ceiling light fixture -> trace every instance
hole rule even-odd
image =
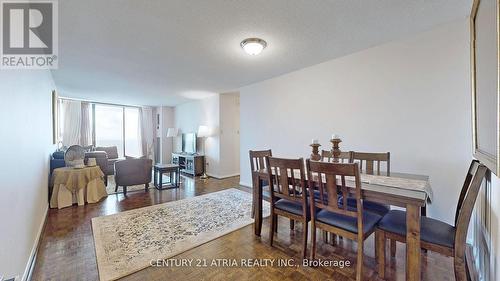
[[[257,55],[261,53],[264,48],[266,48],[267,44],[266,41],[263,40],[259,38],[247,38],[240,43],[240,45],[247,54],[252,55]]]

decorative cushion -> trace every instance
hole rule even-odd
[[[292,201],[284,199],[281,199],[275,202],[275,208],[294,214],[301,216],[303,215],[302,204]],[[311,217],[310,216],[308,210],[307,212],[307,218]]]
[[[366,200],[364,200],[363,205],[363,210],[369,212],[374,213],[382,217],[390,211],[390,207],[386,205]],[[357,202],[356,198],[349,197],[348,199],[347,197],[347,203],[348,207],[355,210],[357,207]],[[344,206],[343,205],[343,196],[339,196],[338,202],[340,207]]]
[[[108,147],[97,147],[93,150],[98,151],[105,151],[108,155],[108,159],[116,159],[119,157],[118,154],[117,147],[115,146],[112,146]]]
[[[94,150],[94,146],[93,145],[89,145],[87,146],[83,146],[84,150],[87,152],[92,152]]]
[[[63,151],[57,151],[52,154],[53,159],[64,159],[64,156],[65,152]]]
[[[427,217],[421,217],[421,240],[431,243],[452,248],[454,247],[455,232],[456,228],[444,222]],[[406,234],[406,211],[392,210],[385,215],[378,225],[379,228],[385,231],[394,233],[405,236]]]
[[[357,221],[357,217],[353,217],[324,210],[320,210],[316,216],[316,220],[339,228],[343,229],[352,233],[358,233]],[[374,213],[368,212],[363,212],[363,234],[367,233],[373,229],[377,223],[382,217]]]

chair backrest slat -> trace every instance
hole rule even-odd
[[[266,164],[266,162],[265,158],[270,157],[272,156],[272,152],[269,148],[269,150],[254,151],[250,150],[249,153],[250,162],[251,166],[251,170],[252,172],[265,169],[267,168],[265,162]]]
[[[354,217],[362,216],[362,201],[361,185],[359,173],[359,167],[357,163],[333,163],[312,161],[308,159],[306,162],[307,168],[310,203],[313,209],[318,208],[327,210],[333,212]],[[346,181],[345,177],[354,177],[355,196],[357,203],[361,208],[357,208],[354,211],[350,209],[344,199],[344,204],[339,206],[337,198],[339,186],[344,198],[349,198],[350,188],[346,185]],[[314,187],[318,187],[317,191],[320,196],[314,194]]]
[[[305,174],[304,161],[302,158],[298,159],[289,159],[270,157],[266,158],[270,182],[269,182],[272,203],[281,198],[305,204],[306,202]]]
[[[470,166],[469,171],[466,177],[465,182],[460,195],[456,212],[455,225],[456,229],[455,238],[455,245],[454,249],[456,253],[464,254],[467,234],[471,216],[473,211],[474,205],[482,183],[488,171],[488,168],[476,160],[473,160]]]
[[[454,222],[456,226],[460,210],[466,195],[475,172],[479,163],[477,160],[473,160],[470,165],[463,185],[461,189],[461,192],[459,196],[459,201],[458,199],[455,216],[455,220]]]
[[[322,150],[321,153],[321,161],[326,162],[333,162],[334,159],[333,156],[332,152],[328,150]],[[346,151],[342,151],[340,154],[339,158],[339,162],[342,163],[351,163],[351,152]]]
[[[367,174],[377,175],[381,175],[381,162],[385,162],[386,168],[385,175],[390,176],[390,152],[384,153],[377,153],[359,152],[353,151],[351,154],[351,162],[355,162],[359,163],[361,171]],[[376,165],[376,170],[374,169]]]

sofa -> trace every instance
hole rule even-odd
[[[145,185],[145,190],[149,189],[149,184],[152,178],[152,160],[145,158],[126,158],[128,159],[116,161],[114,164],[115,168],[115,181],[116,183],[115,192],[117,192],[119,186],[122,186],[124,195],[126,195],[127,191],[127,186],[143,184]]]
[[[115,173],[115,168],[114,166],[117,161],[125,159],[126,158],[120,158],[118,154],[117,147],[115,146],[111,146],[109,147],[95,147],[94,152],[105,152],[107,155],[107,160],[108,164],[107,171],[108,171],[107,175],[114,175]]]

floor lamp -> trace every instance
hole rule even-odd
[[[206,145],[205,147],[206,138],[210,136],[210,131],[208,126],[203,125],[199,126],[197,134],[198,137],[202,138],[203,142],[204,163],[204,171],[201,177],[199,178],[203,179],[207,179],[209,178],[207,174],[206,173],[206,156],[207,158],[206,151]]]
[[[169,138],[173,139],[172,140],[172,152],[176,152],[174,150],[174,138],[178,136],[178,128],[169,128],[167,129],[167,133],[166,137]]]

